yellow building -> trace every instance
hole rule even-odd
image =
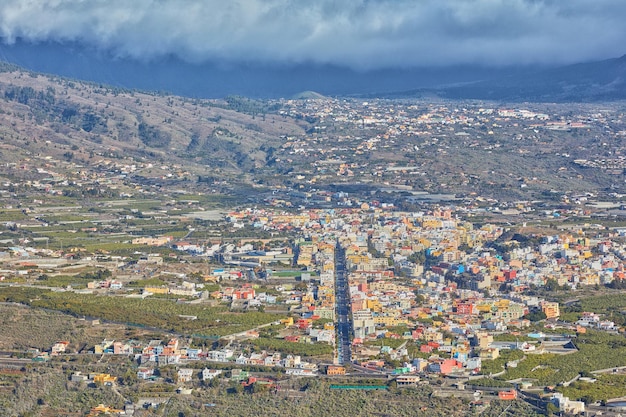
[[[492,304],[486,303],[480,303],[482,304],[477,304],[476,309],[481,313],[488,313],[492,311]]]
[[[87,416],[88,417],[93,417],[101,415],[111,415],[116,413],[120,413],[124,410],[120,410],[116,409],[106,406],[104,404],[100,404],[97,406],[92,408]]]
[[[280,323],[283,324],[288,327],[294,325],[294,322],[293,317],[288,317],[288,318],[280,320]]]
[[[103,373],[94,375],[93,380],[94,384],[101,386],[104,385],[110,385],[116,382],[117,378],[112,376],[109,374],[101,374]]]
[[[477,345],[482,349],[487,349],[489,346],[493,341],[493,336],[487,333],[478,333],[474,336],[477,340]]]
[[[168,294],[169,292],[169,288],[167,287],[145,287],[144,290],[144,292],[149,292],[153,294]]]
[[[380,325],[391,326],[391,327],[403,325],[408,324],[408,322],[406,319],[398,318],[390,316],[378,316],[373,318],[373,320],[376,325]]]
[[[542,311],[546,314],[546,318],[549,319],[558,318],[560,315],[560,310],[558,302],[550,302],[546,301],[542,303]]]
[[[367,308],[374,312],[380,312],[382,311],[382,307],[379,300],[375,299],[367,299],[366,302],[366,308]]]
[[[485,349],[481,349],[479,353],[479,357],[482,359],[489,360],[494,360],[498,358],[499,356],[499,349],[497,348],[487,348]]]

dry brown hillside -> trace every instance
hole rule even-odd
[[[62,155],[70,151],[83,159],[94,153],[109,152],[181,163],[191,169],[196,164],[200,174],[203,168],[213,170],[217,169],[232,173],[247,172],[265,164],[268,149],[277,147],[285,137],[304,134],[303,127],[293,120],[276,114],[279,104],[263,103],[234,96],[224,100],[197,100],[155,93],[135,92],[17,70],[0,72],[0,143],[3,163],[28,152]]]

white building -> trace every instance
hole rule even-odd
[[[201,373],[201,377],[203,381],[210,380],[216,377],[222,373],[222,370],[216,369],[212,369],[204,368]]]

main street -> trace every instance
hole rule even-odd
[[[336,309],[336,318],[338,335],[337,344],[337,350],[338,362],[345,365],[351,363],[351,326],[349,301],[350,301],[348,281],[347,274],[345,268],[345,252],[338,243],[335,250],[335,287]]]

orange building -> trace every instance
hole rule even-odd
[[[498,394],[499,399],[502,400],[513,400],[517,399],[517,391],[513,390],[509,390],[511,391],[500,391]]]
[[[346,374],[346,370],[345,367],[341,366],[328,366],[327,371],[327,375],[344,375]]]
[[[541,308],[542,306],[542,311],[546,314],[546,318],[549,319],[558,318],[560,315],[560,311],[558,302],[548,302],[546,301],[542,303]]]

